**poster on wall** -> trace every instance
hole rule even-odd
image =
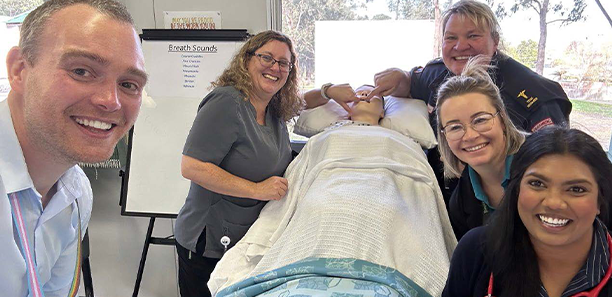
[[[150,81],[146,87],[148,95],[154,98],[158,96],[167,97],[202,98],[207,92],[211,82],[216,79],[227,66],[228,62],[236,51],[243,43],[240,42],[206,41],[144,41],[142,47],[146,61],[156,61],[152,63],[147,63],[147,71],[150,75]]]
[[[204,29],[208,30],[213,29],[222,29],[221,16],[221,11],[164,11],[164,19],[165,29]]]

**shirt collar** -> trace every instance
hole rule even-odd
[[[28,189],[32,189],[40,199],[40,195],[35,189],[26,164],[24,156],[15,132],[9,107],[7,98],[0,98],[0,139],[3,139],[0,143],[0,174],[5,187],[6,193],[13,193]],[[60,178],[57,183],[57,191],[49,203],[48,208],[61,210],[66,206],[82,195],[81,172],[76,165],[67,170]],[[62,197],[61,199],[56,197]]]
[[[488,197],[482,188],[479,176],[477,172],[472,168],[468,164],[468,170],[470,179],[474,192],[476,199],[484,203],[488,211],[492,211],[496,209],[491,206]],[[505,160],[504,177],[501,184],[504,190],[509,182],[510,176],[510,169],[514,155],[508,155]]]
[[[607,238],[608,231],[604,224],[596,217],[594,224],[594,231],[592,244],[585,263],[581,269],[573,278],[561,296],[564,297],[571,296],[579,292],[587,291],[597,286],[603,278],[610,264],[610,253]],[[548,297],[548,295],[543,285],[542,284],[539,295]]]
[[[504,189],[505,190],[510,180],[510,170],[512,163],[514,155],[508,155],[506,158],[505,163],[505,167],[504,178],[501,184]]]
[[[3,139],[0,143],[0,174],[4,183],[7,193],[17,192],[29,188],[33,188],[33,183],[29,174],[21,148],[15,132],[9,107],[7,98],[0,98],[0,139]]]

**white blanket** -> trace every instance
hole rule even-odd
[[[447,276],[451,255],[456,243],[441,194],[434,175],[420,146],[412,140],[394,131],[380,127],[347,126],[327,131],[311,138],[298,156],[289,166],[285,175],[289,182],[289,191],[283,199],[270,202],[264,207],[258,219],[238,244],[228,251],[217,265],[208,284],[213,294],[236,282],[308,257],[355,258],[395,268],[434,296],[441,294]]]

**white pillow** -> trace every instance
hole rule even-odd
[[[429,116],[425,102],[419,99],[399,98],[389,96],[385,98],[385,117],[381,120],[380,125],[387,128],[394,130],[415,140],[424,148],[429,149],[435,147],[437,144],[434,133],[429,123]],[[348,119],[348,113],[338,104],[334,100],[330,100],[327,104],[311,109],[305,110],[301,113],[294,127],[294,133],[308,137],[315,135],[337,121]]]
[[[337,121],[348,119],[348,113],[338,104],[333,100],[329,100],[326,104],[310,109],[304,110],[301,112],[297,122],[294,126],[294,133],[307,137],[311,137],[316,134],[323,131],[326,128]]]

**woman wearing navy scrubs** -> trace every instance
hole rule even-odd
[[[454,253],[446,286],[442,296],[541,296],[545,297],[572,296],[612,296],[612,291],[609,280],[612,270],[610,263],[612,240],[606,227],[609,216],[609,202],[612,197],[612,165],[598,142],[590,136],[578,130],[555,127],[547,127],[529,137],[515,156],[510,172],[510,180],[502,202],[488,226],[473,229],[464,236]]]

